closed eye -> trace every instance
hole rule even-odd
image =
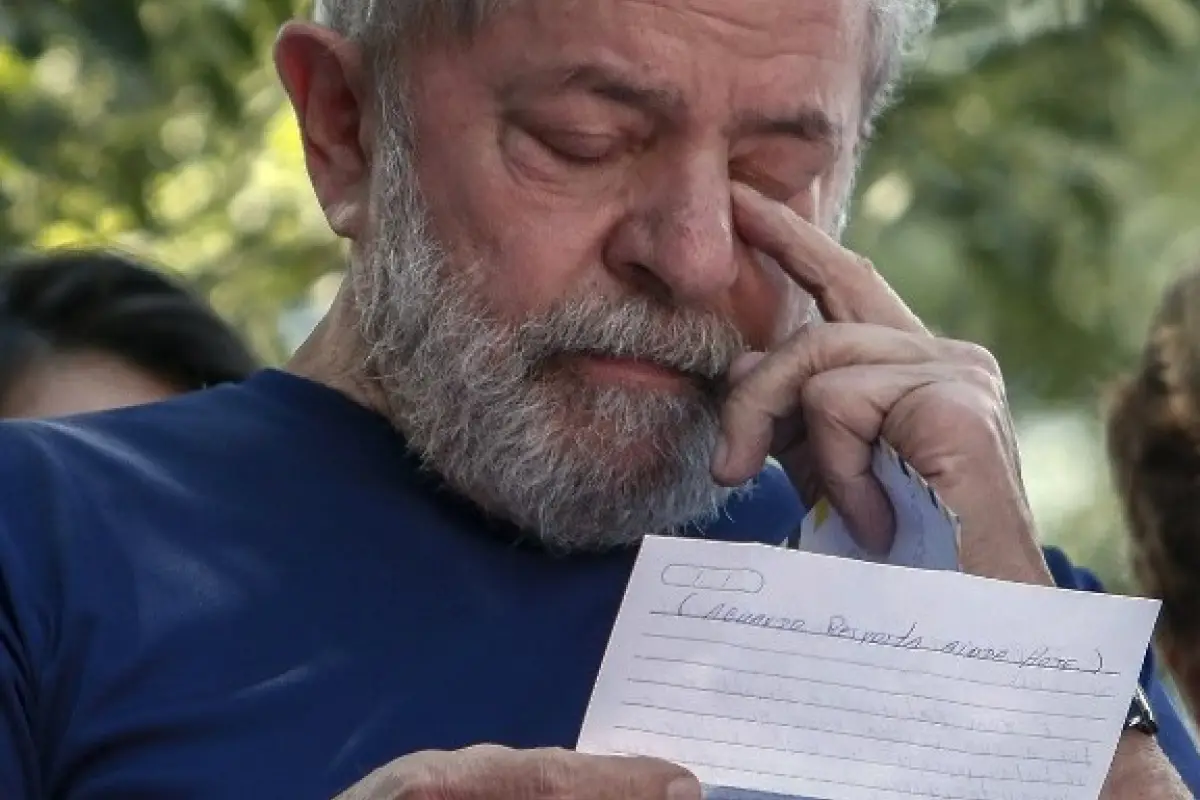
[[[612,158],[619,149],[620,141],[609,135],[554,132],[541,132],[529,134],[544,148],[557,158],[565,162],[578,165],[591,165],[601,163]]]
[[[810,188],[823,173],[825,166],[814,166],[801,160],[783,158],[779,158],[768,168],[764,168],[759,165],[735,162],[730,164],[730,174],[734,179],[745,183],[757,189],[765,195],[779,202],[786,203],[799,193]]]

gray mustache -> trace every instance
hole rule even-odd
[[[669,309],[648,300],[625,301],[617,304],[599,299],[587,299],[555,307],[534,319],[527,320],[518,327],[516,340],[519,353],[530,367],[566,355],[587,355],[638,360],[714,381],[724,376],[735,358],[746,350],[743,337],[731,323],[714,314],[681,309]]]

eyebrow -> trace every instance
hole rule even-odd
[[[820,109],[808,107],[799,109],[786,117],[772,117],[761,115],[754,115],[740,123],[737,127],[740,133],[789,137],[822,146],[834,154],[840,154],[844,141],[844,134],[841,127]]]
[[[580,63],[546,70],[518,77],[501,89],[501,96],[507,100],[517,100],[546,92],[583,91],[639,111],[650,116],[667,119],[681,117],[684,105],[681,95],[673,90],[642,85],[617,71],[603,65],[592,63]]]
[[[525,74],[516,78],[500,89],[500,96],[507,101],[518,101],[545,93],[569,91],[583,91],[638,111],[648,116],[668,121],[677,120],[684,116],[686,104],[680,92],[672,89],[643,85],[619,71],[598,63],[579,63]],[[740,135],[784,136],[824,147],[833,153],[840,153],[843,141],[843,130],[824,112],[814,107],[804,107],[782,117],[753,113],[734,124],[733,132]]]

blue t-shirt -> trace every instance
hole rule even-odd
[[[423,473],[384,420],[328,388],[270,370],[244,383],[154,405],[61,421],[0,424],[0,797],[77,800],[242,800],[247,797],[327,800],[400,754],[488,742],[520,747],[573,746],[635,553],[558,557],[515,543],[512,530],[486,520]],[[783,476],[767,472],[752,500],[733,504],[708,536],[779,543],[796,525],[802,509]],[[1162,743],[1193,789],[1200,789],[1200,762],[1149,665],[1145,676],[1163,727]],[[1049,561],[1062,584],[1096,591],[1094,580],[1051,552]]]

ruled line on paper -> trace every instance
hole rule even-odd
[[[684,734],[663,734],[657,731],[627,726],[618,726],[619,729],[631,733],[664,736],[669,739],[684,740],[726,746],[762,749],[789,755],[806,756],[862,764],[900,767],[910,771],[936,773],[940,774],[945,770],[928,767],[915,767],[904,763],[839,754],[833,755],[814,750],[809,750],[758,745],[748,745],[740,742],[700,736],[691,736]],[[991,774],[984,772],[979,772],[968,776],[974,779],[1004,781],[1050,786],[1078,786],[1082,784],[1079,780],[1064,781],[1049,779],[1028,778],[1020,775]]]
[[[740,674],[803,682],[807,684],[882,694],[944,703],[982,710],[1032,714],[1038,716],[1080,720],[1104,721],[1104,716],[1093,714],[1078,714],[1013,707],[967,701],[912,692],[888,690],[863,685],[774,672],[738,668],[724,665],[680,659],[640,655],[634,655],[637,660],[667,663],[721,670]],[[775,696],[765,697],[744,694],[740,695],[757,699],[784,700]],[[629,678],[631,682],[652,683],[656,681]],[[888,667],[880,666],[874,668],[887,672],[891,671]],[[668,687],[673,684],[662,683]]]
[[[968,800],[1096,800],[1115,746],[1158,607],[1148,601],[1104,597],[858,562],[776,548],[652,538],[643,546],[602,665],[578,744],[583,752],[657,756],[688,767],[721,797],[823,798],[827,800],[905,800],[916,797]]]
[[[927,796],[923,790],[904,790],[873,784],[850,781],[837,781],[806,778],[806,779],[834,786],[858,788],[910,796]],[[991,800],[990,796],[959,794],[938,794],[937,800]],[[793,778],[798,777],[804,777],[794,773],[776,772],[761,770],[751,770],[754,774]],[[707,762],[702,762],[697,765],[720,769],[736,769],[724,765]],[[1050,786],[1066,786],[1079,787],[1079,783],[1049,782],[1041,785]]]
[[[894,744],[964,755],[1020,759],[1024,761],[1043,761],[1049,763],[1071,764],[1086,766],[1091,763],[1087,757],[1073,759],[1040,755],[1029,752],[1021,753],[1003,753],[987,750],[957,748],[947,745],[922,743],[900,738],[890,738],[860,734],[856,738],[888,744]],[[626,701],[623,705],[648,710],[681,713],[689,716],[709,718],[730,722],[747,722],[759,725],[773,726],[831,735],[845,735],[843,731],[832,728],[824,728],[808,725],[792,724],[768,721],[754,718],[704,712],[659,705]]]
[[[731,648],[748,652],[801,657],[818,661],[852,666],[873,667],[883,666],[876,663],[819,654],[791,649],[772,648],[755,646],[708,637],[685,636],[645,631],[641,635],[647,638]],[[941,678],[952,681],[1004,688],[1017,688],[1024,691],[1099,698],[1116,696],[1111,692],[1083,691],[1025,684],[1015,685],[982,679],[977,677],[947,674],[924,669],[914,669],[888,665],[889,670],[896,673]]]
[[[888,692],[898,703],[892,706],[868,702],[853,704],[854,695],[838,692],[839,702],[825,702],[790,695],[785,691],[754,691],[690,684],[677,680],[630,676],[625,680],[634,687],[648,687],[660,699],[668,689],[680,700],[673,706],[631,700],[621,701],[632,706],[653,707],[683,715],[709,716],[702,712],[705,702],[762,701],[753,708],[783,705],[832,712],[842,717],[840,727],[821,726],[809,718],[805,722],[787,725],[794,730],[837,734],[850,738],[878,738],[863,734],[853,721],[863,717],[876,722],[887,721],[905,723],[909,728],[909,742],[918,731],[928,728],[1023,739],[1037,739],[1046,743],[1099,744],[1105,740],[1097,736],[1057,731],[1047,720],[1074,722],[1079,716],[1057,712],[972,704],[972,710],[986,712],[980,716],[940,712],[927,695],[906,695],[901,692]],[[728,717],[758,724],[771,723],[770,719],[761,713],[756,716]],[[997,713],[1004,713],[1009,719],[1005,725],[997,725],[987,720],[995,718]],[[1030,749],[1011,757],[1028,758],[1032,754]],[[897,713],[896,708],[910,708],[910,714]],[[1089,715],[1084,719],[1097,722],[1104,721]],[[1021,718],[1031,722],[1025,725],[1015,720]],[[1084,758],[1070,760],[1081,763],[1088,761]],[[917,704],[905,703],[911,700],[924,701]],[[993,750],[985,754],[1001,755]]]
[[[946,645],[911,644],[903,640],[904,633],[886,634],[897,641],[880,638],[868,640],[854,640],[861,644],[877,647],[887,647],[896,649],[919,651],[969,660],[1004,664],[1026,668],[1109,676],[1114,676],[1119,673],[1103,668],[1101,656],[1099,665],[1093,667],[1065,664],[1059,659],[1035,651],[1015,660],[982,657],[946,649]],[[780,627],[734,618],[724,618],[717,616],[694,615],[677,610],[651,610],[648,614],[658,617],[682,617],[711,623],[772,630],[787,634],[812,636],[845,641],[848,637],[824,630],[801,627]],[[787,622],[794,624],[803,621],[788,619]]]
[[[977,732],[1077,742],[1100,742],[1098,739],[1058,736],[1046,733],[1009,730],[994,730],[977,726],[955,725],[951,723],[912,716],[901,716],[874,710],[867,710],[832,704],[822,704],[771,695],[757,694],[692,686],[686,684],[648,679],[630,679],[630,683],[699,692],[710,692],[734,698],[780,702],[847,713],[868,714],[877,718]],[[896,693],[899,698],[928,699],[918,695],[904,695]],[[1064,716],[1047,713],[1041,716]]]
[[[923,790],[897,789],[878,785],[845,780],[841,781],[824,781],[816,778],[815,782],[843,788],[865,789],[894,795],[928,797]],[[937,800],[993,800],[992,795],[968,794],[937,794]],[[753,774],[772,777],[801,778],[806,777],[792,772],[783,772],[764,770],[750,770]],[[696,762],[695,766],[705,767],[713,769],[742,772],[741,768],[728,765],[709,762]],[[613,751],[611,755],[635,757],[640,753],[621,751]],[[1052,786],[1064,786],[1079,787],[1077,783],[1056,782],[1042,785]]]

